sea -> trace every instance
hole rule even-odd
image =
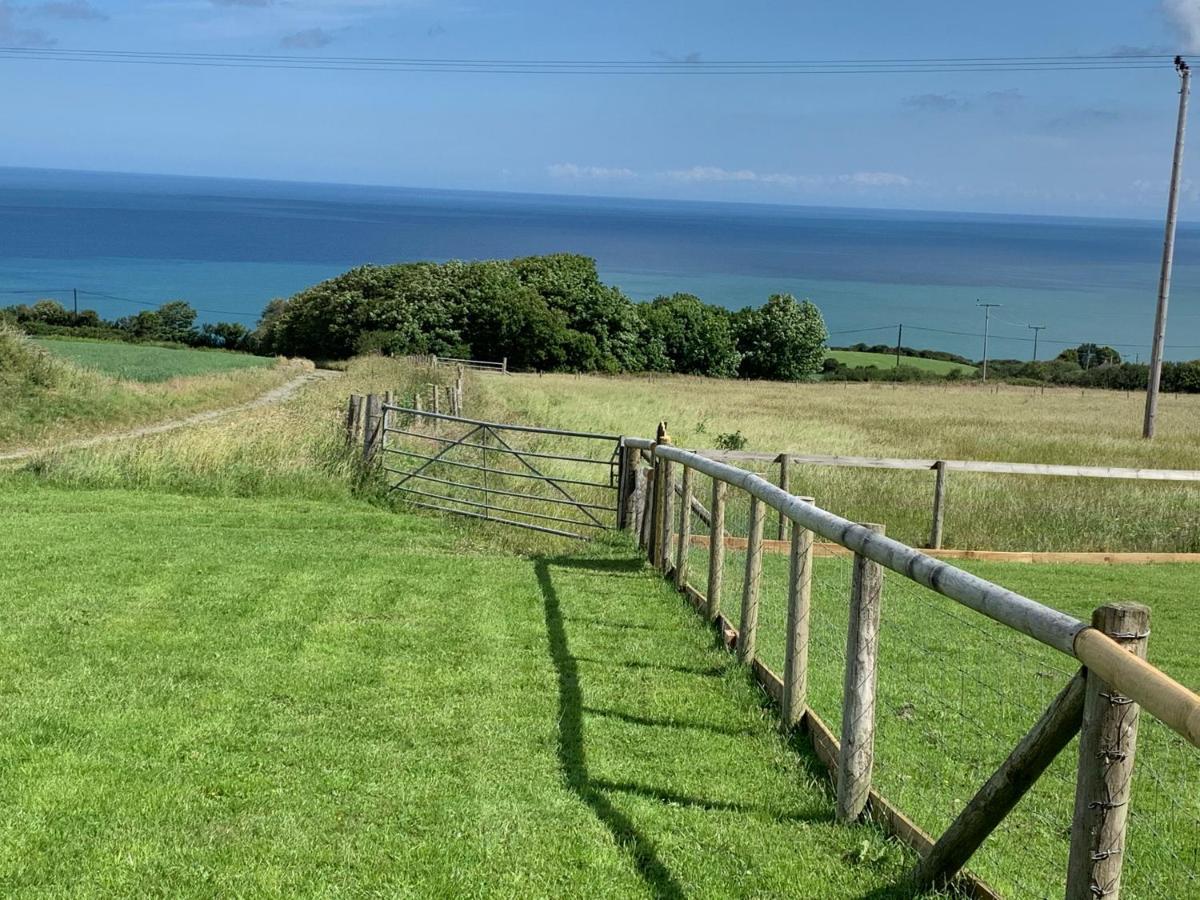
[[[559,252],[581,253],[596,259],[601,277],[639,301],[683,291],[732,309],[759,304],[781,291],[812,300],[823,311],[834,347],[861,342],[946,350],[979,360],[986,328],[990,358],[1033,358],[1045,358],[1086,341],[1114,346],[1130,361],[1148,359],[1163,240],[1162,222],[1152,221],[649,200],[0,168],[0,306],[50,297],[115,318],[177,298],[198,308],[200,321],[233,320],[252,326],[268,300],[287,296],[356,265],[420,260],[481,259]],[[1200,223],[1179,227],[1167,338],[1168,359],[1200,358]]]

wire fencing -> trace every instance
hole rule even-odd
[[[881,548],[882,539],[865,541],[873,556],[865,558],[862,530],[774,488],[770,462],[752,460],[737,470],[658,442],[626,440],[635,473],[628,479],[649,489],[627,500],[641,510],[642,543],[651,559],[708,615],[781,704],[785,722],[797,667],[796,634],[803,642],[801,725],[818,749],[844,755],[846,736],[869,735],[867,779],[872,794],[865,812],[918,849],[927,862],[966,853],[971,871],[962,885],[974,896],[1061,896],[1065,880],[1069,897],[1200,897],[1200,754],[1196,747],[1200,699],[1151,668],[1126,670],[1098,660],[1089,676],[1079,663],[1092,657],[1093,628],[927,557],[918,565],[910,548]],[[883,581],[876,613],[874,662],[862,667],[862,566],[878,564]],[[798,558],[796,549],[815,525],[840,548],[818,545]],[[960,862],[938,872],[917,869],[915,881],[941,883],[964,870]],[[1146,634],[1115,631],[1124,657]],[[838,758],[832,761],[841,809],[844,780]],[[1154,713],[1138,716],[1131,694]],[[803,622],[796,621],[798,592],[804,596]],[[1027,748],[1032,737],[1042,742],[1039,758]],[[1089,679],[1099,698],[1083,699]],[[1075,736],[1083,725],[1085,751]],[[1159,688],[1174,698],[1164,706]]]

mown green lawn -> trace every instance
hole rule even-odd
[[[865,367],[874,366],[881,369],[895,368],[896,359],[894,354],[887,354],[841,350],[826,350],[826,356],[836,359],[848,367]],[[976,371],[975,367],[949,361],[909,356],[901,356],[901,365],[909,366],[942,375],[955,370],[960,371],[965,375],[972,374]]]
[[[348,503],[204,498],[118,491],[61,490],[15,479],[0,489],[0,798],[0,885],[5,896],[772,897],[899,897],[912,857],[870,828],[834,826],[831,798],[810,757],[796,754],[775,731],[773,713],[695,615],[623,544],[592,544],[575,556],[538,559],[488,552],[465,526]]]
[[[167,347],[111,341],[38,338],[35,343],[54,354],[82,367],[95,370],[111,376],[133,381],[152,382],[166,381],[173,378],[215,373],[274,364],[274,359],[227,351]]]

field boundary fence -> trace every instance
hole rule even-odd
[[[779,706],[783,725],[809,735],[813,749],[835,779],[837,819],[848,822],[868,817],[918,852],[921,861],[911,877],[916,889],[954,885],[976,897],[999,897],[999,892],[965,866],[1078,734],[1078,751],[1073,767],[1074,813],[1058,827],[1070,831],[1064,879],[1068,900],[1119,896],[1131,808],[1131,796],[1140,709],[1146,711],[1187,746],[1183,772],[1192,794],[1196,793],[1200,742],[1200,697],[1145,661],[1150,611],[1138,603],[1108,603],[1095,609],[1090,624],[980,578],[885,536],[882,526],[858,524],[835,515],[753,473],[714,458],[717,454],[675,448],[661,425],[656,440],[624,438],[623,517],[651,561],[713,626]],[[934,592],[973,612],[1077,662],[1078,671],[1053,667],[1038,676],[1061,677],[1060,689],[1042,711],[1030,708],[1025,732],[937,837],[927,833],[874,785],[881,610],[885,576]],[[850,553],[840,731],[827,725],[808,703],[809,643],[812,628],[813,554],[817,537]],[[783,675],[768,667],[757,648],[763,561],[764,525],[768,509],[776,511],[791,524]],[[737,623],[722,609],[726,539],[726,516],[737,493],[748,499],[740,611]],[[690,560],[694,518],[709,530],[706,589],[693,587]],[[701,502],[697,482],[704,475],[711,481],[711,495]]]
[[[480,360],[432,355],[430,359],[433,366],[458,367],[477,372],[509,374],[507,356],[498,361]]]
[[[767,463],[778,466],[778,484],[784,491],[788,490],[793,467],[801,465],[850,468],[931,471],[934,475],[932,487],[932,509],[928,549],[942,549],[948,496],[948,474],[955,471],[984,474],[1012,475],[1173,482],[1200,482],[1200,470],[1188,470],[1066,465],[967,460],[914,459],[802,454],[784,451],[779,453],[741,450],[696,450],[701,455],[711,460],[739,465],[751,462]]]

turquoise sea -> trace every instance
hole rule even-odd
[[[640,300],[682,290],[731,308],[761,303],[772,293],[784,291],[812,299],[824,312],[835,343],[894,343],[901,323],[906,346],[941,348],[979,358],[984,320],[977,300],[1003,304],[992,311],[990,356],[1029,358],[1033,348],[1031,325],[1041,325],[1039,357],[1085,341],[1112,344],[1128,358],[1147,358],[1163,233],[1158,222],[611,199],[0,168],[0,306],[51,295],[114,318],[176,297],[190,301],[207,321],[229,319],[252,324],[269,299],[288,295],[356,264],[428,259],[474,259],[568,251],[596,257],[603,278]],[[1200,225],[1180,226],[1167,344],[1170,358],[1200,358]]]

